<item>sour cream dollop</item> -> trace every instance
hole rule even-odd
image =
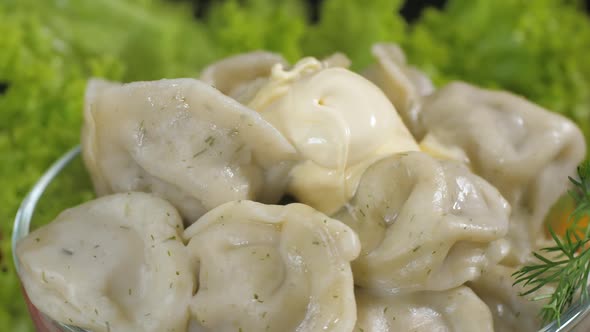
[[[353,196],[363,171],[377,160],[395,153],[420,150],[418,145],[402,121],[395,108],[381,90],[367,79],[345,68],[333,67],[314,58],[308,57],[301,60],[291,69],[285,69],[281,63],[275,65],[267,82],[263,85],[249,102],[248,106],[258,111],[263,117],[277,128],[295,146],[303,161],[292,170],[289,191],[301,201],[329,215],[341,207]]]

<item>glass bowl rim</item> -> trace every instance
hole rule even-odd
[[[49,185],[54,179],[70,162],[80,155],[81,149],[79,144],[66,153],[51,165],[48,169],[34,185],[25,197],[21,203],[15,217],[11,239],[11,246],[13,262],[17,274],[20,274],[20,268],[16,254],[16,245],[18,241],[26,236],[30,230],[30,225],[38,202]],[[561,325],[556,321],[551,322],[537,332],[564,332],[569,331],[575,327],[585,319],[590,313],[590,300],[584,303],[582,303],[578,300],[568,308],[568,310],[560,317]],[[63,330],[69,332],[91,332],[80,328],[63,324],[59,322],[54,322]]]
[[[38,202],[49,185],[62,170],[73,160],[80,154],[81,149],[79,145],[70,150],[56,161],[49,168],[34,185],[25,197],[21,203],[15,217],[11,239],[11,246],[13,262],[20,283],[20,266],[16,252],[16,246],[19,240],[25,237],[30,232],[30,225]],[[48,317],[44,313],[38,312],[56,325],[60,329],[65,332],[91,332],[84,329],[60,323]],[[24,287],[21,289],[24,291]]]

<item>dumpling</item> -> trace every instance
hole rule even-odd
[[[390,292],[414,290],[443,290],[453,288],[480,276],[483,268],[500,260],[507,253],[507,244],[501,239],[508,231],[509,206],[497,190],[459,163],[437,160],[421,152],[409,152],[388,157],[371,166],[364,174],[356,194],[349,204],[333,217],[350,226],[358,233],[362,246],[362,253],[352,264],[356,285]]]
[[[351,198],[365,169],[377,160],[398,152],[418,151],[418,145],[405,126],[391,103],[383,93],[372,83],[358,74],[341,67],[331,67],[314,58],[309,57],[301,60],[290,70],[286,70],[280,65],[275,66],[268,81],[247,104],[281,132],[297,150],[301,162],[291,170],[288,191],[300,201],[328,214],[334,213]]]
[[[400,114],[404,122],[415,137],[421,138],[423,134],[423,129],[419,121],[420,106],[422,102],[422,97],[432,93],[435,89],[429,78],[423,73],[417,69],[407,64],[405,55],[402,50],[398,45],[390,43],[378,43],[373,45],[372,49],[372,53],[378,62],[366,70],[363,75],[379,86],[395,106],[396,109]]]
[[[287,65],[286,61],[281,55],[264,51],[253,51],[255,52],[244,53],[225,58],[206,67],[200,75],[200,79],[206,83],[212,85],[223,93],[239,100],[241,95],[245,94],[249,95],[249,91],[255,91],[257,86],[265,82],[275,64]]]
[[[268,81],[274,66],[279,65],[286,68],[289,64],[281,55],[264,51],[255,51],[231,56],[211,64],[204,69],[200,77],[201,80],[215,87],[225,94],[233,98],[242,103],[245,103],[253,98],[256,94]],[[348,68],[351,63],[350,59],[343,53],[337,52],[321,60],[325,67],[337,67]]]
[[[197,331],[233,332],[238,331],[298,331],[302,332],[329,331],[352,332],[356,319],[353,278],[349,262],[358,256],[360,244],[355,233],[345,225],[303,204],[292,204],[285,206],[272,206],[250,201],[238,201],[225,204],[209,212],[185,231],[185,237],[190,240],[188,247],[189,253],[200,266],[199,279],[199,289],[193,299],[191,306],[193,317],[202,326]]]
[[[377,295],[358,289],[356,298],[357,302],[358,320],[354,331],[371,332],[396,332],[400,331],[423,332],[487,332],[494,332],[492,316],[488,307],[472,290],[465,286],[461,286],[453,289],[442,291],[424,291],[407,294],[385,295]]]
[[[270,203],[277,202],[284,193],[287,182],[287,175],[292,166],[291,160],[295,156],[293,147],[282,135],[255,112],[243,106],[204,83],[193,79],[175,79],[106,86],[100,82],[92,82],[88,88],[85,110],[85,125],[82,132],[82,149],[84,160],[98,195],[130,191],[142,191],[155,193],[175,205],[188,222],[192,222],[209,210],[228,201],[243,199],[254,199]]]
[[[327,57],[323,59],[322,60],[323,65],[326,67],[334,67],[349,68],[351,64],[351,60],[344,54],[339,52],[336,52]]]
[[[574,123],[559,115],[548,111],[522,98],[509,93],[482,89],[465,83],[456,82],[448,85],[425,99],[420,116],[421,123],[428,133],[421,143],[421,147],[427,150],[439,150],[440,145],[450,150],[460,151],[473,171],[485,179],[497,188],[513,207],[510,235],[513,239],[514,249],[510,261],[515,264],[523,261],[531,250],[531,246],[542,233],[542,222],[549,209],[566,189],[568,183],[567,176],[573,174],[577,165],[583,160],[586,149],[583,135],[580,130]]]
[[[140,332],[185,331],[189,318],[189,304],[195,288],[194,271],[181,238],[183,229],[182,220],[174,207],[165,201],[150,194],[138,193],[122,193],[100,198],[62,212],[53,222],[32,232],[17,245],[17,256],[21,265],[20,276],[26,291],[34,305],[41,311],[57,321],[99,332],[135,331]]]
[[[554,288],[550,286],[544,286],[534,293],[524,297],[518,294],[525,291],[524,287],[520,284],[512,286],[515,280],[512,274],[516,269],[504,266],[497,265],[486,269],[479,279],[468,284],[475,292],[488,306],[491,310],[493,316],[495,329],[496,332],[531,332],[538,331],[542,326],[539,315],[540,309],[548,302],[545,300],[531,301],[534,297],[554,293]]]

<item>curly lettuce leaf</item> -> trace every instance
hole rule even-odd
[[[335,52],[342,52],[351,58],[353,69],[360,69],[364,68],[374,61],[370,52],[371,45],[377,42],[390,41],[402,43],[405,37],[406,25],[405,20],[397,13],[405,1],[397,0],[375,0],[371,1],[357,0],[342,1],[338,0],[324,0],[320,9],[320,20],[317,25],[309,27],[302,45],[305,54],[323,57]]]
[[[219,58],[237,53],[262,49],[281,53],[288,61],[295,61],[304,56],[300,45],[306,29],[306,12],[302,1],[296,0],[275,1],[261,0],[249,0],[243,1],[230,0],[221,2],[214,2],[204,22],[209,35],[215,42],[215,47]]]

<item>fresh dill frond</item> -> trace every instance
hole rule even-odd
[[[585,303],[589,298],[587,286],[590,272],[590,223],[584,225],[579,222],[586,217],[590,216],[590,162],[585,162],[577,168],[579,179],[569,178],[575,188],[569,192],[575,203],[575,207],[568,219],[569,224],[566,229],[565,234],[562,238],[549,226],[549,232],[555,242],[554,246],[543,248],[533,256],[539,261],[523,267],[514,273],[515,280],[514,285],[519,284],[529,288],[518,295],[524,296],[532,294],[546,285],[552,285],[556,288],[553,293],[537,295],[531,300],[541,300],[548,299],[547,303],[541,310],[540,315],[544,323],[556,320],[561,325],[560,316],[572,303],[577,294],[580,294],[580,300]]]

